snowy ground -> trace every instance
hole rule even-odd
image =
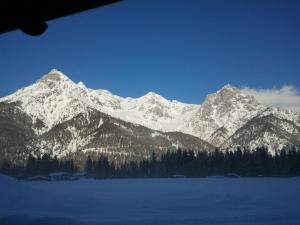
[[[71,182],[34,182],[16,181],[0,174],[0,225],[12,225],[81,225],[85,224],[92,225],[169,225],[187,224],[194,225],[200,224],[241,225],[256,224],[267,225],[271,224],[290,225],[300,225],[300,178],[212,178],[186,179],[147,179],[101,180],[83,180]]]

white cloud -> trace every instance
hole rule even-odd
[[[278,89],[275,88],[271,89],[256,89],[252,88],[244,87],[241,89],[243,93],[254,96],[257,101],[261,103],[269,106],[273,106],[280,107],[285,109],[289,109],[293,110],[300,111],[300,93],[298,89],[293,86],[289,85],[285,85]]]

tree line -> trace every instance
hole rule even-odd
[[[33,155],[29,155],[27,159],[25,164],[13,164],[9,161],[5,161],[3,162],[1,167],[0,168],[0,172],[9,175],[19,177],[26,177],[39,175],[46,176],[50,173],[54,172],[58,172],[62,171],[72,173],[78,171],[78,167],[76,167],[74,161],[71,159],[65,159],[61,160],[56,157],[52,157],[48,154],[44,154],[43,156],[35,157]]]
[[[10,175],[16,176],[20,175],[25,176],[43,175],[46,176],[50,173],[62,171],[71,173],[81,171],[85,171],[87,176],[101,179],[106,178],[165,178],[177,175],[188,177],[225,176],[229,174],[235,174],[239,176],[249,177],[264,176],[300,176],[300,152],[294,148],[288,149],[284,149],[273,155],[269,153],[267,148],[261,147],[253,151],[239,148],[235,151],[221,151],[217,149],[211,152],[204,151],[196,152],[189,150],[185,150],[169,151],[159,156],[153,152],[151,156],[143,160],[127,162],[120,166],[115,166],[114,162],[109,160],[104,154],[95,159],[89,156],[86,157],[84,169],[77,167],[72,159],[61,160],[46,154],[41,157],[37,157],[29,156],[25,165],[13,165],[8,162],[4,162],[0,168],[0,172]]]

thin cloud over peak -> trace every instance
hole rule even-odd
[[[246,87],[244,87],[241,89],[243,93],[254,96],[257,100],[259,102],[266,105],[280,107],[286,109],[295,110],[300,112],[300,91],[295,87],[291,85],[284,85],[280,88],[264,89],[258,89]]]

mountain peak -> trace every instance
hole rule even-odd
[[[153,103],[156,102],[158,102],[163,103],[161,102],[167,103],[170,101],[168,100],[156,93],[152,91],[149,92],[143,96],[137,99],[140,100]]]
[[[51,82],[56,81],[71,81],[67,76],[60,71],[56,69],[51,69],[49,73],[46,74],[39,79],[38,82],[46,82],[53,81]]]
[[[226,91],[227,93],[227,91],[234,92],[240,92],[240,89],[230,84],[227,84],[221,88],[218,92],[222,92]]]
[[[208,94],[205,100],[202,104],[205,105],[209,104],[214,104],[219,105],[219,102],[232,101],[232,100],[240,97],[241,91],[236,87],[229,84],[226,84],[226,85],[216,92],[211,94]]]
[[[150,99],[157,98],[163,98],[163,97],[156,93],[152,91],[149,92],[143,96],[139,98],[152,98]]]
[[[151,96],[149,97],[159,96],[159,95],[152,91],[148,92],[145,96]]]
[[[62,73],[62,72],[54,68],[52,69],[51,69],[49,73]]]

